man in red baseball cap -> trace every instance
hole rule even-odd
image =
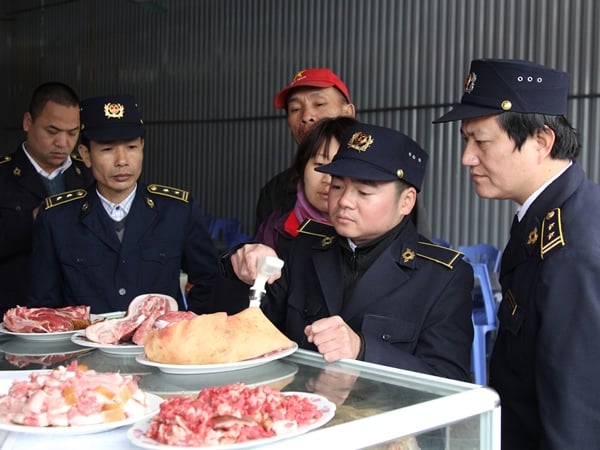
[[[355,106],[351,102],[347,86],[334,72],[327,68],[308,68],[297,72],[288,84],[275,95],[274,106],[279,109],[285,109],[288,123],[294,141],[299,144],[307,133],[320,119],[344,116],[355,117]],[[280,211],[282,214],[293,209],[296,201],[296,188],[298,175],[293,173],[292,169],[288,168],[275,176],[261,188],[257,205],[256,229],[273,211]]]

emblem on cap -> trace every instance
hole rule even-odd
[[[303,78],[304,74],[304,70],[301,70],[293,77],[289,84],[290,86],[296,83],[299,79]]]
[[[123,118],[125,110],[125,106],[119,103],[106,103],[104,106],[104,111],[105,117],[110,118],[116,118],[118,119]]]
[[[476,73],[472,72],[466,77],[465,82],[464,90],[466,93],[470,93],[473,91],[477,77]]]
[[[365,151],[373,144],[374,140],[371,135],[369,135],[363,132],[355,132],[352,136],[348,142],[348,147],[352,148],[359,151]]]
[[[512,102],[508,100],[505,100],[501,102],[501,109],[505,111],[508,111],[512,109]]]

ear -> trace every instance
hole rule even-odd
[[[547,126],[542,127],[534,132],[533,138],[536,144],[536,148],[539,153],[539,159],[540,161],[550,156],[556,137],[554,130]]]
[[[22,126],[22,127],[25,132],[30,132],[28,131],[32,128],[31,127],[33,120],[31,115],[30,112],[25,112],[23,117]]]
[[[91,168],[92,165],[90,156],[90,152],[89,148],[82,144],[78,144],[78,152],[81,157],[82,158],[84,163],[87,168]]]
[[[342,116],[355,118],[356,114],[355,105],[351,103],[350,103],[343,105],[343,111]]]
[[[400,213],[404,216],[409,215],[412,211],[416,203],[417,196],[417,192],[414,187],[410,186],[405,189],[400,196],[399,203],[400,201]]]

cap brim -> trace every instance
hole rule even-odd
[[[285,109],[287,105],[287,98],[291,90],[301,87],[314,87],[323,88],[335,86],[333,82],[322,81],[316,80],[311,80],[304,83],[303,82],[299,82],[291,86],[286,87],[276,94],[274,101],[274,106],[278,109]]]
[[[338,177],[349,177],[361,180],[370,181],[390,181],[399,180],[396,176],[364,161],[348,158],[340,158],[330,163],[316,168],[315,169],[316,171],[332,175]]]
[[[433,123],[439,123],[462,120],[467,119],[488,116],[500,114],[502,111],[497,109],[462,103],[461,103],[445,114],[432,122]]]
[[[139,137],[143,138],[145,134],[144,128],[140,126],[122,126],[120,127],[113,127],[106,129],[91,129],[87,130],[85,129],[81,131],[82,136],[91,141],[104,142],[131,140],[135,139]]]

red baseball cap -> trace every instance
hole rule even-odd
[[[305,86],[325,88],[335,86],[344,96],[349,103],[350,99],[348,89],[346,86],[336,74],[329,69],[325,68],[308,68],[300,71],[295,75],[287,86],[277,93],[274,99],[274,104],[277,109],[285,109],[287,97],[292,89]]]

